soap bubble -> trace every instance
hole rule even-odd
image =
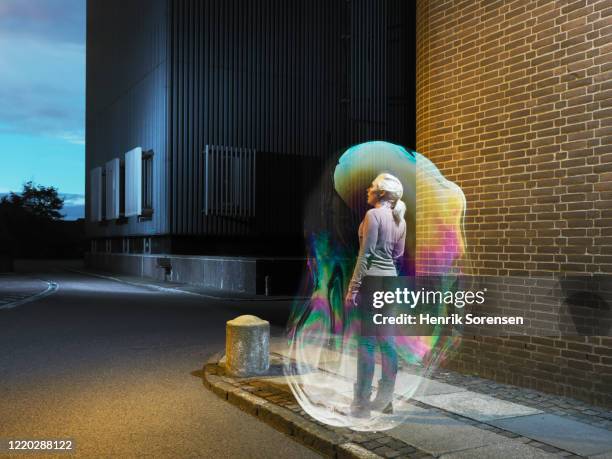
[[[407,276],[436,275],[441,288],[450,288],[452,275],[461,272],[465,251],[462,221],[466,206],[464,194],[458,186],[445,179],[434,164],[422,155],[391,143],[376,141],[357,145],[350,148],[328,166],[306,210],[305,233],[309,255],[307,274],[303,281],[303,293],[307,300],[295,302],[288,325],[288,347],[284,352],[284,372],[293,394],[304,411],[323,423],[362,431],[385,430],[403,422],[410,414],[410,398],[425,392],[431,380],[427,378],[459,343],[459,338],[432,333],[427,336],[385,336],[382,340],[366,339],[365,343],[376,348],[360,360],[373,359],[375,371],[371,386],[373,399],[377,391],[384,392],[385,371],[397,360],[399,367],[391,398],[393,411],[369,404],[367,409],[355,412],[351,407],[356,397],[359,351],[365,349],[359,309],[346,307],[344,300],[348,283],[352,275],[358,250],[357,229],[367,210],[366,189],[375,177],[384,171],[399,178],[403,186],[403,200],[407,207],[405,218],[407,226],[406,246],[398,275]],[[363,379],[358,386],[363,389]]]

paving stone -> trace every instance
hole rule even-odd
[[[295,420],[293,423],[293,433],[296,438],[303,443],[311,447],[329,457],[333,457],[334,453],[335,445],[342,443],[342,437],[334,432],[330,431],[324,427],[318,426],[303,420]]]
[[[512,441],[506,437],[474,427],[442,415],[417,407],[412,407],[410,413],[405,416],[405,423],[386,432],[389,435],[434,455],[492,444]]]
[[[504,430],[499,429],[495,431],[500,435],[502,435],[508,438],[516,439],[520,437],[519,435],[513,432],[506,431]]]
[[[245,411],[252,415],[257,415],[259,408],[268,403],[266,401],[247,392],[236,390],[237,391],[228,392],[227,398],[229,402],[237,406],[244,411]]]
[[[420,376],[403,372],[401,372],[397,375],[396,388],[402,388],[402,395],[409,396],[418,396],[429,395],[446,394],[466,391],[465,388],[441,382]]]
[[[353,443],[344,443],[337,448],[337,459],[353,459],[357,458],[368,459],[376,459],[381,457],[378,455],[360,446]]]
[[[433,458],[433,456],[429,454],[420,452],[417,452],[410,456],[411,459],[429,459]]]
[[[467,389],[462,387],[423,378],[424,380],[417,390],[414,396],[438,395],[443,394],[447,394],[466,391]]]
[[[539,414],[509,419],[494,420],[490,423],[504,429],[512,431],[544,443],[585,456],[598,454],[606,452],[612,452],[612,432],[563,417],[550,414]]]
[[[397,450],[401,450],[406,447],[411,448],[409,445],[407,445],[403,442],[393,438],[390,438],[390,440],[388,444],[387,442],[387,446]]]
[[[376,440],[371,440],[362,444],[363,447],[369,449],[367,450],[371,450],[381,446]]]
[[[403,454],[409,454],[414,453],[417,451],[414,447],[410,446],[404,446],[404,447],[397,449]]]
[[[381,456],[386,456],[387,458],[387,454],[392,453],[397,453],[394,450],[386,446],[382,446],[373,450],[373,452]],[[398,454],[400,453],[396,454],[394,455],[400,455]]]
[[[560,449],[553,446],[547,445],[543,445],[539,448],[545,451],[553,453],[557,453],[561,451]]]
[[[510,402],[503,401],[493,397],[469,391],[464,391],[451,394],[424,396],[415,397],[415,399],[427,404],[438,407],[451,412],[483,422],[497,419],[501,419],[535,414],[543,411]]]
[[[507,442],[496,444],[445,454],[440,457],[440,459],[474,459],[472,458],[485,459],[515,458],[528,459],[546,459],[558,457],[557,455],[551,454],[525,444],[518,442]]]
[[[214,384],[211,384],[211,390],[218,395],[218,396],[227,400],[228,394],[235,391],[241,390],[223,381],[220,381]]]

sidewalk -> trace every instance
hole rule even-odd
[[[612,410],[595,407],[579,401],[439,369],[423,380],[419,392],[401,407],[409,413],[408,421],[396,428],[383,432],[359,432],[327,426],[315,420],[303,411],[295,400],[280,369],[287,357],[283,342],[275,341],[271,343],[271,375],[255,378],[233,378],[226,375],[222,363],[206,364],[202,375],[205,385],[226,400],[328,457],[345,458],[405,457],[475,458],[545,458],[556,457],[612,459]],[[87,270],[78,272],[162,291],[193,295],[232,302],[273,301],[290,304],[293,298],[257,296],[231,293],[122,275],[114,276],[105,273]]]
[[[282,343],[274,342],[271,348],[271,372],[270,376],[251,378],[235,378],[226,376],[222,362],[209,364],[204,369],[204,384],[221,397],[328,457],[373,457],[402,458],[439,457],[447,459],[464,458],[543,458],[558,457],[612,459],[612,411],[588,405],[579,401],[507,385],[443,370],[423,379],[420,392],[401,407],[409,414],[407,422],[390,430],[382,432],[355,432],[345,428],[330,427],[315,420],[303,411],[297,403],[279,370],[286,358]]]
[[[11,309],[21,305],[52,293],[58,288],[53,282],[49,282],[32,277],[19,274],[9,273],[0,274],[0,310],[7,309]]]

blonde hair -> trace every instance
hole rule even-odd
[[[381,173],[376,177],[372,183],[376,191],[382,191],[386,193],[382,199],[390,202],[394,219],[397,225],[404,219],[404,215],[406,211],[406,205],[401,199],[403,192],[403,186],[398,178],[388,173]]]

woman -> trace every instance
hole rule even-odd
[[[374,208],[369,210],[359,227],[360,250],[346,298],[347,307],[360,306],[362,324],[358,347],[357,381],[354,386],[354,398],[350,408],[353,417],[368,417],[372,408],[387,413],[393,412],[392,402],[396,376],[398,369],[397,353],[395,348],[393,336],[385,336],[382,329],[376,328],[375,334],[365,334],[365,323],[371,320],[372,307],[367,300],[370,292],[390,290],[394,279],[398,274],[397,265],[404,252],[406,232],[406,223],[404,219],[406,207],[401,198],[403,194],[403,188],[399,178],[385,172],[376,177],[367,191],[367,202]],[[382,376],[379,382],[376,398],[370,402],[375,364],[375,351],[377,344],[380,348],[382,365]]]

